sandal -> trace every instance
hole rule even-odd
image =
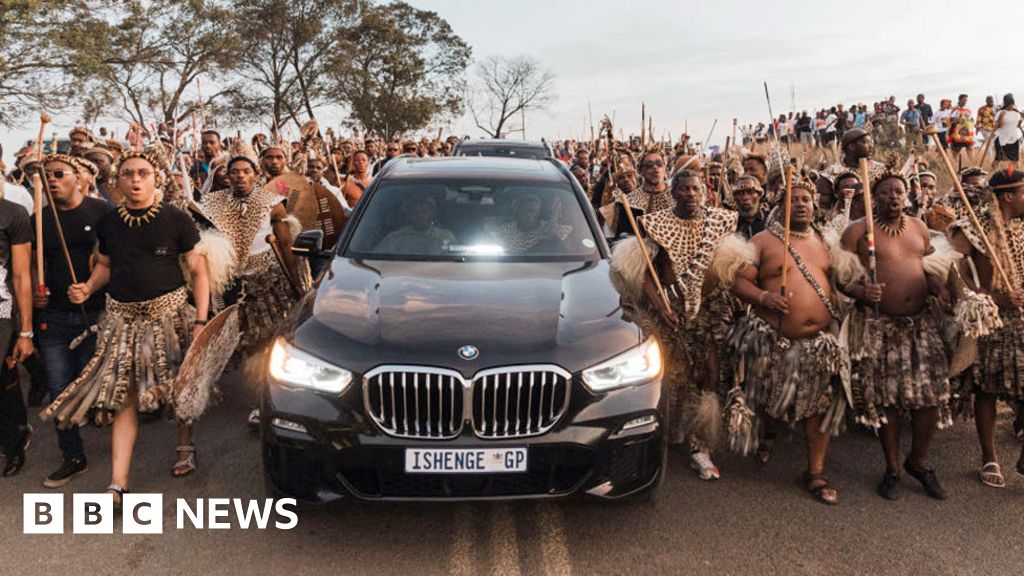
[[[130,492],[126,487],[116,483],[112,483],[104,490],[107,492],[114,492],[114,506],[115,510],[121,510],[122,506],[123,495]]]
[[[758,446],[756,454],[758,463],[762,466],[766,466],[770,462],[774,445],[776,434],[774,433],[765,433],[764,437]]]
[[[1005,479],[1001,471],[1000,465],[996,462],[988,462],[983,465],[979,471],[980,480],[984,485],[995,488],[1005,488],[1006,484]]]
[[[838,504],[838,492],[830,483],[827,477],[822,473],[815,473],[805,472],[803,477],[806,488],[811,495],[819,502],[830,506]]]
[[[194,444],[189,445],[180,445],[176,447],[176,452],[188,452],[187,457],[176,462],[172,468],[172,477],[182,477],[193,473],[196,469],[196,448]]]

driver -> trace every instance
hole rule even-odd
[[[435,201],[428,197],[417,197],[402,201],[401,209],[408,224],[391,232],[380,241],[375,252],[381,253],[400,254],[437,254],[443,252],[445,246],[456,243],[456,238],[450,231],[435,226],[437,207]]]

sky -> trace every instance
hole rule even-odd
[[[768,2],[729,0],[655,0],[623,2],[572,0],[406,0],[412,5],[439,13],[472,48],[474,57],[531,55],[555,75],[555,99],[548,109],[526,115],[526,138],[589,138],[588,104],[596,124],[605,113],[627,133],[639,131],[642,101],[653,120],[655,137],[677,137],[686,127],[695,141],[705,140],[717,118],[717,125],[709,143],[720,144],[731,134],[732,117],[742,124],[768,120],[763,82],[767,82],[775,115],[837,104],[870,103],[894,95],[902,108],[908,98],[922,91],[933,104],[962,92],[970,95],[969,107],[978,108],[986,95],[1024,94],[1024,12],[1018,0],[971,2],[939,0],[868,0],[840,1],[775,0]],[[8,163],[15,147],[34,137],[35,115],[23,127],[0,135]],[[468,116],[443,125],[458,135],[482,136]],[[63,135],[74,125],[74,115],[59,115],[52,127]],[[320,125],[336,123],[341,115],[324,110]],[[111,122],[106,124],[122,135],[126,124]]]

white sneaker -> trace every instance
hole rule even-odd
[[[247,418],[247,422],[248,426],[253,427],[258,427],[260,424],[260,410],[257,408],[252,409]]]
[[[705,481],[716,480],[720,478],[720,472],[718,468],[713,462],[709,454],[705,452],[695,452],[691,454],[691,468],[698,472],[700,478]]]

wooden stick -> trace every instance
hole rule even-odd
[[[785,299],[786,293],[791,227],[791,198],[793,174],[793,169],[792,165],[787,165],[785,175],[785,194],[783,254],[783,260],[781,278],[780,295]],[[781,335],[782,329],[782,316],[780,313],[778,330]]]
[[[946,152],[941,146],[938,135],[935,131],[928,131],[951,178],[972,223],[978,235],[983,242],[989,258],[1006,289],[1010,290],[1013,286],[1002,264],[1001,254],[997,254],[980,223],[974,210],[963,189],[959,179]]]
[[[981,152],[980,158],[976,159],[978,166],[983,168],[987,159],[987,155],[991,145],[995,137],[993,130],[986,139],[985,144]]]
[[[41,295],[46,293],[43,254],[43,224],[42,220],[43,208],[43,188],[45,184],[42,180],[42,175],[45,170],[45,166],[43,154],[43,140],[45,127],[53,119],[45,113],[40,116],[40,126],[36,143],[39,168],[32,176],[33,188],[34,213],[36,241],[36,260],[38,276],[38,282],[37,291]]]
[[[873,210],[870,182],[867,158],[860,158],[860,170],[863,187],[863,198],[865,210],[866,233],[865,231],[868,254],[868,270],[870,281],[874,284],[878,284],[877,272],[876,249],[875,244]],[[877,302],[873,306],[876,318],[879,313],[879,306]]]
[[[627,194],[620,194],[619,198],[623,205],[628,221],[639,244],[648,271],[651,275],[657,289],[667,310],[671,311],[671,305],[662,285],[658,274],[647,251],[642,237],[640,234],[638,226],[632,213]]]

